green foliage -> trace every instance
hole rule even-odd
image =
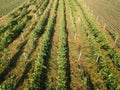
[[[15,75],[13,75],[8,83],[6,83],[2,85],[0,85],[0,90],[15,90],[14,86],[14,82],[17,76]]]
[[[96,24],[92,19],[86,12],[82,6],[80,5],[82,4],[80,4],[75,0],[77,4],[78,4],[82,11],[84,16],[85,16],[85,18],[87,22],[87,23],[91,29],[90,32],[94,37],[94,38],[100,45],[100,49],[102,49],[108,52],[108,54],[115,65],[120,69],[120,57],[119,59],[120,55],[120,54],[115,51],[112,47],[110,47],[106,39],[103,34],[99,29]]]
[[[1,60],[0,58],[0,66],[2,66],[3,62],[2,58]]]
[[[13,29],[15,26],[19,24],[19,22],[22,22],[23,18],[28,12],[27,7],[28,9],[27,4],[25,7],[24,5],[21,9],[19,8],[18,11],[20,9],[20,11],[18,12],[22,12],[18,14],[20,15],[14,15],[16,14],[16,10],[15,12],[10,14],[9,16],[12,17],[11,19],[5,27],[4,25],[1,29],[0,27],[0,34],[1,36],[4,32],[10,30],[8,29]],[[28,20],[30,19],[30,16],[27,16]]]
[[[44,61],[48,60],[48,59],[50,52],[52,35],[54,23],[56,16],[53,15],[56,13],[56,12],[58,4],[58,0],[57,0],[55,1],[54,2],[52,12],[52,13],[51,17],[50,17],[47,25],[45,34],[44,34],[42,43],[41,48],[41,49],[36,60],[35,61],[35,68],[33,74],[33,76],[31,82],[32,85],[27,89],[31,90],[35,90],[41,88],[39,87],[40,85],[40,81],[41,83],[40,78],[42,72]],[[49,7],[51,6],[49,6],[46,11],[43,17],[47,16],[46,15],[46,13],[49,13]],[[42,18],[40,19],[44,19],[46,18]]]
[[[120,54],[118,52],[117,54],[115,50],[110,48],[109,51],[109,53],[108,54],[111,59],[112,59],[113,63],[115,63],[115,64],[119,69],[120,67]]]
[[[113,74],[110,70],[110,69],[106,63],[104,57],[104,55],[103,57],[100,51],[100,49],[106,50],[108,53],[113,53],[111,52],[112,51],[115,49],[111,49],[111,48],[108,44],[106,39],[103,35],[99,30],[95,23],[89,16],[81,5],[82,4],[80,4],[75,0],[78,4],[80,7],[90,28],[89,30],[87,26],[86,29],[88,33],[89,37],[90,38],[88,38],[91,44],[92,50],[93,51],[92,54],[94,55],[95,59],[99,56],[98,60],[97,64],[98,62],[98,65],[100,72],[103,76],[103,80],[105,81],[106,85],[109,90],[115,90],[117,86],[116,81],[116,80]],[[98,42],[100,44],[100,48],[97,47],[95,43]],[[114,56],[112,55],[115,54],[115,52],[113,52],[114,53],[110,56]],[[116,63],[113,64],[117,65]],[[111,50],[110,52],[109,50],[110,50]],[[118,61],[117,59],[116,61]],[[113,59],[112,60],[113,62]]]
[[[47,19],[49,15],[49,9],[46,10],[41,17],[39,22],[37,23],[37,25],[35,26],[35,29],[33,29],[31,35],[32,42],[31,42],[32,44],[31,44],[31,48],[34,49],[36,47],[36,44],[39,37],[40,37],[40,35],[42,35],[42,33],[44,32],[43,26],[46,24]],[[42,11],[45,8],[45,5],[44,8],[41,9]],[[45,2],[48,3],[48,2]],[[47,0],[48,1],[48,0]]]
[[[117,87],[116,84],[117,86],[116,81],[116,79],[115,78],[110,70],[110,69],[107,65],[105,61],[104,56],[102,56],[99,49],[97,48],[99,47],[96,47],[94,40],[92,37],[91,35],[89,38],[90,44],[91,42],[92,51],[92,55],[95,55],[93,57],[96,59],[99,55],[98,62],[97,61],[98,65],[100,71],[99,72],[103,75],[103,79],[105,82],[108,89],[113,90]]]
[[[12,28],[16,25],[18,24],[17,20],[13,20],[11,21],[5,26],[0,29],[0,35],[6,31],[7,29],[11,29]]]
[[[48,5],[49,1],[50,0],[45,0],[41,6],[38,10],[37,14],[40,15],[41,15],[47,5]]]
[[[66,78],[67,72],[66,73],[67,67],[67,55],[68,51],[67,44],[67,35],[65,25],[65,9],[64,0],[61,0],[60,3],[61,3],[61,7],[60,12],[62,16],[61,15],[60,24],[60,31],[59,40],[59,44],[58,59],[58,88],[61,90],[66,90],[67,88],[66,83],[67,85],[67,76]]]
[[[22,22],[17,25],[14,29],[7,32],[5,34],[0,43],[0,49],[2,49],[8,45],[10,43],[17,37],[18,37],[23,30],[24,26],[25,28],[26,22],[27,22],[29,18],[26,16]]]

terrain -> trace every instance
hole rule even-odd
[[[4,17],[0,18],[1,22],[0,31],[0,90],[120,90],[120,49],[118,29],[113,30],[106,27],[99,22],[101,21],[96,20],[89,10],[85,1],[81,0],[26,0],[22,5],[15,10]]]
[[[12,11],[14,9],[20,5],[25,1],[23,0],[0,0],[0,17],[1,17]]]

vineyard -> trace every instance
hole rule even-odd
[[[26,0],[24,3],[13,11],[7,14],[4,18],[0,18],[0,34],[0,90],[120,90],[120,41],[119,35],[118,35],[111,30],[107,29],[98,23],[90,14],[85,6],[83,0]]]

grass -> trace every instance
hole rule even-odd
[[[24,0],[0,0],[0,17],[1,17],[12,11],[14,9],[24,2]]]

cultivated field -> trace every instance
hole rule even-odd
[[[84,0],[84,1],[86,4],[91,10],[92,11],[93,9],[93,13],[97,16],[99,16],[99,22],[101,19],[101,23],[104,22],[102,23],[106,23],[109,29],[113,29],[114,31],[119,32],[120,35],[120,0]]]
[[[1,18],[4,22],[0,28],[0,90],[120,90],[120,54],[119,39],[116,33],[114,34],[114,38],[112,38],[113,32],[108,30],[95,20],[85,6],[83,0],[27,0],[18,8],[13,12],[7,15],[7,18]]]
[[[107,31],[106,35],[107,34],[110,34],[111,38],[115,40],[115,38],[119,38],[118,41],[119,43],[117,43],[120,48],[120,1],[120,0],[82,0],[83,3],[89,13],[92,14],[92,15],[96,21],[100,23],[102,26],[102,27],[106,26],[105,27]]]
[[[0,17],[1,17],[6,14],[10,12],[17,7],[22,4],[25,0],[0,0]]]

